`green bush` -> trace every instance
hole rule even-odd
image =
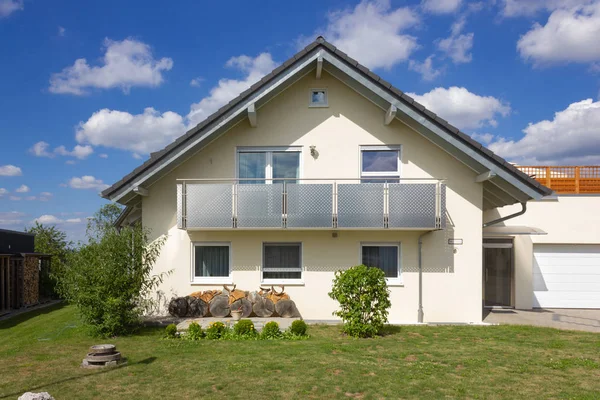
[[[201,327],[198,323],[194,322],[192,322],[188,327],[187,333],[186,334],[186,338],[190,340],[198,340],[202,339],[203,335],[203,332]]]
[[[207,329],[206,330],[206,338],[209,339],[215,340],[220,339],[227,333],[227,328],[222,322],[218,321],[211,323]]]
[[[236,335],[243,336],[251,336],[257,334],[256,330],[252,321],[248,319],[243,319],[239,321],[234,325],[234,332]]]
[[[278,323],[274,321],[271,321],[266,324],[265,325],[262,331],[261,335],[263,339],[277,339],[281,337],[282,336],[282,332],[280,330]]]
[[[336,271],[331,292],[328,295],[339,303],[340,309],[332,314],[338,316],[344,321],[343,329],[346,334],[355,337],[371,337],[379,333],[387,321],[388,310],[391,305],[389,294],[384,272],[380,269],[359,265],[343,271]]]
[[[308,326],[307,325],[303,320],[297,320],[293,321],[290,327],[290,333],[297,336],[305,336],[307,331]]]
[[[170,324],[166,326],[165,330],[165,334],[166,338],[173,339],[177,337],[177,328],[175,324]]]

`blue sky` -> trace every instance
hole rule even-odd
[[[468,1],[464,0],[284,2],[198,2],[118,1],[0,0],[0,139],[0,228],[21,229],[36,220],[57,225],[76,240],[84,233],[85,219],[104,203],[97,193],[135,168],[153,151],[159,150],[263,76],[319,34],[446,119],[508,159],[521,164],[600,164],[600,101],[600,0],[522,0]]]

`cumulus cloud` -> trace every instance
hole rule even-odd
[[[518,140],[512,140],[501,138],[490,145],[490,149],[500,155],[512,161],[524,164],[600,164],[600,136],[597,128],[600,124],[600,101],[595,102],[591,99],[586,99],[569,105],[566,109],[556,112],[552,120],[545,120],[529,124],[523,131],[525,136]]]
[[[370,68],[390,68],[396,64],[406,61],[418,47],[417,38],[404,32],[421,21],[415,11],[409,7],[393,8],[388,0],[377,0],[375,1],[363,1],[352,9],[338,10],[328,14],[328,23],[323,32],[324,36],[336,46]]]
[[[472,133],[470,136],[475,140],[486,145],[487,145],[492,142],[495,136],[493,134],[489,133]]]
[[[4,166],[0,166],[0,176],[20,176],[22,175],[22,171],[20,167],[17,167],[13,165],[2,165]]]
[[[466,22],[464,16],[454,23],[451,28],[451,33],[449,37],[437,40],[437,45],[438,49],[447,55],[455,64],[468,63],[472,61],[472,55],[470,52],[473,46],[474,33],[462,33]]]
[[[15,190],[15,192],[20,193],[26,193],[30,191],[30,188],[26,185],[24,184]]]
[[[204,78],[200,77],[196,77],[198,78],[193,78],[190,82],[190,86],[195,87],[200,87],[202,83],[204,80]]]
[[[154,58],[150,46],[134,39],[129,38],[122,41],[115,41],[105,38],[104,45],[105,52],[102,65],[96,66],[90,66],[85,58],[77,59],[74,64],[51,76],[49,89],[51,93],[81,95],[86,94],[91,88],[102,89],[120,88],[126,93],[134,86],[153,87],[159,86],[163,81],[163,72],[170,70],[174,61],[170,58],[162,58],[158,60]]]
[[[36,156],[41,157],[45,157],[52,158],[57,155],[64,156],[71,156],[80,159],[84,159],[91,155],[94,151],[92,147],[88,145],[83,146],[77,145],[70,151],[63,145],[56,147],[51,153],[49,150],[50,145],[47,142],[41,141],[34,144],[29,150],[30,153]]]
[[[434,56],[430,54],[430,56],[426,58],[423,62],[419,62],[414,60],[409,60],[409,69],[421,74],[422,79],[426,81],[431,81],[441,75],[442,71],[443,70],[434,68],[433,64],[433,60]]]
[[[0,226],[16,225],[21,224],[25,221],[23,219],[26,215],[24,212],[10,211],[8,212],[0,212]]]
[[[100,191],[105,189],[110,186],[106,184],[101,180],[96,178],[93,176],[88,175],[80,177],[72,177],[68,183],[68,186],[75,189],[94,189]]]
[[[45,225],[51,225],[70,224],[74,224],[81,223],[82,219],[80,218],[62,219],[54,215],[49,214],[45,214],[37,218],[32,221],[34,223],[36,222]]]
[[[531,29],[520,38],[517,44],[517,48],[522,58],[537,65],[574,62],[586,63],[600,60],[600,47],[597,40],[600,36],[600,0],[590,4],[575,6],[567,9],[561,8],[554,10],[550,15],[545,25],[535,23]]]
[[[4,197],[5,195],[9,194],[9,191],[8,190],[4,188],[0,188],[0,198]]]
[[[0,18],[6,17],[16,11],[23,10],[24,8],[24,1],[22,0],[0,0]]]
[[[462,3],[462,0],[422,0],[422,6],[425,11],[430,12],[436,14],[444,14],[456,12],[460,7]]]
[[[492,96],[481,96],[473,93],[462,87],[453,87],[447,88],[436,88],[427,93],[420,95],[409,93],[408,95],[455,126],[461,129],[475,129],[488,125],[497,126],[497,116],[507,116],[510,112],[510,106],[498,99]]]

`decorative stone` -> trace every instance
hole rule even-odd
[[[48,392],[32,393],[34,392],[26,392],[17,399],[20,400],[55,400]]]

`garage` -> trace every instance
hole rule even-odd
[[[534,248],[533,279],[533,307],[542,308],[600,308],[600,245],[564,245],[536,244]]]

